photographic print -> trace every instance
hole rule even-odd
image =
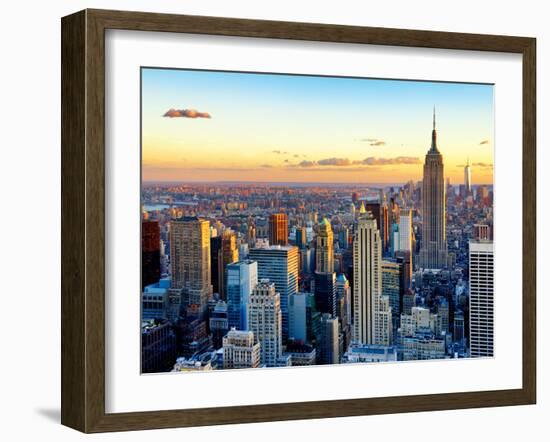
[[[493,357],[494,250],[493,243],[494,85],[465,83],[144,67],[141,71],[141,373],[205,371],[488,357]]]

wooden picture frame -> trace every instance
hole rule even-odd
[[[99,432],[317,418],[529,404],[536,402],[536,67],[536,40],[532,38],[302,23],[99,10],[85,10],[62,18],[62,406],[61,419],[63,424],[84,432]],[[410,47],[521,53],[523,68],[523,359],[523,385],[519,389],[293,403],[109,414],[105,412],[105,191],[105,33],[107,29],[153,31],[330,42],[369,44]]]

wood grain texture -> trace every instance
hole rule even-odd
[[[532,38],[301,23],[97,10],[85,10],[62,19],[62,362],[62,423],[84,432],[114,431],[252,422],[290,420],[480,407],[531,404],[536,400],[536,101],[536,44]],[[106,29],[116,29],[203,34],[349,43],[520,53],[523,57],[523,376],[523,388],[512,390],[492,391],[263,405],[111,414],[105,414],[105,188],[105,64],[104,35]]]
[[[62,294],[61,301],[62,331],[61,336],[62,358],[61,364],[62,384],[62,396],[61,419],[62,423],[79,429],[85,429],[85,360],[86,349],[85,342],[85,260],[86,254],[84,242],[86,208],[84,191],[85,161],[84,155],[85,149],[85,54],[83,50],[85,38],[85,12],[80,12],[63,19],[62,31],[62,97],[62,122],[61,133],[62,145],[61,168],[62,172],[61,181],[62,198],[61,203],[62,260],[61,267],[61,282]]]

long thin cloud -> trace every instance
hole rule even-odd
[[[206,112],[200,112],[195,109],[174,109],[172,108],[166,112],[162,117],[175,118],[189,118],[193,119],[198,118],[203,118],[210,119],[211,115]]]

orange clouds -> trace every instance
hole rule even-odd
[[[210,119],[211,115],[206,112],[200,112],[195,109],[174,109],[172,108],[166,112],[162,117],[177,118],[193,118],[191,119],[200,118],[205,118]]]

